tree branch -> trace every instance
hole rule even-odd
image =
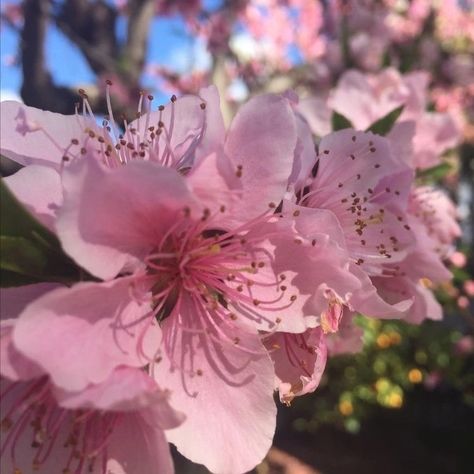
[[[65,35],[79,47],[94,72],[99,75],[106,73],[117,73],[118,46],[115,31],[117,13],[115,9],[101,0],[94,2],[86,0],[67,0],[54,18],[58,26]]]
[[[44,50],[44,43],[49,12],[49,0],[25,0],[23,5],[24,17],[24,24],[21,34],[21,53],[23,76],[23,81],[21,89],[21,96],[27,105],[62,113],[72,113],[74,109],[74,104],[78,97],[71,89],[55,86],[51,76],[45,67]]]
[[[140,77],[144,67],[147,49],[147,44],[150,27],[154,12],[155,4],[154,0],[131,0],[128,2],[129,14],[127,41],[123,51],[123,62],[125,65],[125,74],[132,85],[138,85]]]

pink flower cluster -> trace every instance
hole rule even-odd
[[[173,443],[183,455],[217,473],[243,473],[258,465],[272,444],[276,413],[273,394],[276,389],[283,404],[318,387],[325,365],[328,351],[357,350],[360,335],[350,321],[355,313],[381,318],[402,318],[411,322],[441,318],[441,310],[429,288],[431,284],[451,278],[442,261],[459,231],[451,203],[441,192],[414,185],[412,163],[406,156],[420,116],[407,116],[408,132],[398,142],[369,132],[347,129],[324,135],[316,146],[295,94],[257,96],[241,107],[228,129],[223,123],[217,90],[212,86],[152,111],[152,97],[141,97],[137,119],[119,128],[112,113],[99,127],[84,96],[84,115],[64,116],[9,102],[1,103],[2,154],[26,166],[5,181],[10,190],[43,224],[56,233],[65,252],[94,278],[68,287],[52,282],[2,289],[2,467],[8,473],[166,473],[174,471],[167,442]],[[408,97],[418,106],[407,83],[380,96],[382,115]],[[343,112],[362,128],[378,117],[369,114],[369,123],[358,123],[346,107]]]

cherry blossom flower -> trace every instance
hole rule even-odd
[[[334,309],[350,303],[351,295],[361,288],[361,280],[350,271],[347,252],[334,243],[324,230],[325,214],[318,211],[274,213],[285,194],[298,142],[296,120],[286,97],[268,95],[255,98],[242,108],[226,133],[218,106],[197,109],[200,119],[206,114],[209,119],[192,138],[178,123],[163,128],[166,139],[164,151],[157,153],[150,134],[144,157],[116,148],[100,159],[99,138],[91,133],[85,151],[59,165],[64,201],[57,205],[55,227],[65,251],[103,283],[80,283],[70,288],[59,288],[37,299],[21,313],[13,338],[21,353],[35,361],[62,390],[79,391],[104,382],[119,366],[136,367],[148,366],[152,376],[172,390],[173,402],[187,417],[186,423],[166,434],[186,456],[216,472],[244,472],[258,463],[269,449],[275,425],[275,406],[271,395],[275,384],[275,370],[271,357],[261,339],[264,332],[304,333],[308,327],[337,329],[338,314]],[[131,124],[135,130],[150,130],[150,123],[165,110],[144,115]],[[61,365],[56,362],[58,349],[62,355]],[[173,111],[173,102],[168,115],[170,124]],[[132,131],[128,143],[134,144]]]
[[[2,394],[2,420],[1,467],[6,472],[24,473],[34,471],[40,473],[62,472],[119,474],[130,472],[154,473],[157,469],[165,474],[174,472],[168,445],[163,430],[173,428],[182,422],[183,418],[168,405],[168,397],[144,371],[119,367],[103,384],[89,386],[80,392],[66,392],[55,387],[44,374],[30,375],[25,379],[25,363],[17,354],[9,360],[2,362],[1,390]],[[3,363],[12,367],[21,364],[15,379],[4,378]],[[7,342],[9,328],[2,325],[2,346]]]
[[[457,144],[460,139],[460,129],[455,119],[447,113],[429,112],[425,111],[427,104],[427,96],[428,74],[420,72],[415,72],[402,76],[396,69],[388,68],[377,74],[367,74],[354,70],[349,70],[343,74],[336,88],[331,91],[326,103],[314,103],[314,99],[306,99],[298,109],[306,117],[314,132],[320,136],[324,135],[330,123],[331,111],[335,111],[348,118],[356,129],[364,130],[396,108],[403,105],[404,109],[388,136],[392,143],[393,151],[406,163],[413,168],[425,169],[437,165],[443,153]]]

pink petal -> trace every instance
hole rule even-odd
[[[318,328],[308,329],[305,333],[301,334],[276,333],[269,337],[265,342],[274,363],[277,382],[281,402],[290,404],[294,397],[314,392],[318,386],[325,368],[327,356],[327,352],[322,329]]]
[[[461,139],[461,133],[455,122],[450,115],[438,113],[426,113],[417,121],[416,134],[413,141],[414,149],[414,165],[418,168],[423,169],[435,166],[440,162],[441,156],[445,151],[457,145]]]
[[[66,390],[81,390],[89,384],[103,382],[118,365],[141,366],[147,362],[137,352],[137,337],[149,323],[148,318],[139,323],[140,319],[151,310],[145,303],[141,305],[132,299],[132,279],[124,278],[109,283],[80,283],[71,288],[55,290],[36,300],[23,311],[16,326],[13,338],[16,348],[27,357],[33,360],[48,373],[55,384]],[[120,328],[120,324],[132,326],[126,331]]]
[[[173,169],[165,168],[150,162],[134,162],[115,171],[105,170],[93,160],[84,160],[73,164],[64,171],[63,181],[65,192],[64,204],[58,215],[57,228],[59,237],[66,252],[82,266],[96,276],[103,279],[111,278],[121,271],[126,263],[135,258],[142,258],[151,250],[180,213],[188,206],[192,207],[190,194],[183,178]]]
[[[219,93],[216,86],[212,85],[199,90],[199,96],[202,98],[206,105],[206,124],[204,134],[196,151],[196,160],[197,162],[202,158],[204,158],[213,152],[220,151],[224,145],[226,131],[224,122],[220,107],[220,100]]]
[[[4,178],[5,183],[19,201],[42,223],[52,231],[54,228],[54,223],[57,209],[62,204],[62,193],[60,176],[56,170],[51,168],[38,165],[32,165],[21,169],[11,176]]]
[[[1,310],[0,315],[1,319],[14,318],[18,317],[25,307],[44,294],[62,286],[55,283],[39,283],[37,284],[27,285],[18,287],[6,288],[1,288],[0,292]]]
[[[65,149],[71,145],[71,140],[76,139],[82,141],[87,140],[85,132],[86,127],[95,128],[95,123],[78,115],[72,115],[68,116],[41,110],[13,101],[6,101],[1,103],[0,108],[2,117],[1,126],[2,145],[0,150],[1,154],[21,164],[26,165],[36,164],[58,168],[65,153]]]
[[[280,96],[266,94],[254,98],[240,108],[228,131],[225,147],[225,151],[235,166],[242,166],[242,180],[244,191],[241,213],[249,219],[267,209],[270,202],[279,203],[283,197],[293,165],[292,161],[297,139],[295,121],[292,110],[288,101]]]
[[[1,340],[0,349],[0,375],[12,381],[27,380],[41,376],[43,372],[34,362],[27,358],[17,351],[13,343],[12,336],[17,319],[2,319],[0,322],[0,336]]]
[[[175,347],[176,361],[171,361],[164,356],[163,360],[154,367],[156,380],[166,380],[167,386],[173,387],[172,396],[173,405],[186,415],[186,421],[179,427],[167,432],[168,439],[175,444],[180,452],[193,462],[202,463],[211,471],[221,474],[236,474],[250,470],[261,461],[271,446],[275,427],[276,408],[272,396],[274,381],[272,364],[258,336],[235,330],[228,337],[237,337],[238,342],[223,340],[214,342],[203,335],[178,334]],[[164,323],[164,338],[173,327]],[[179,368],[178,364],[186,364]]]
[[[331,123],[331,115],[332,113],[327,104],[327,99],[320,97],[311,97],[300,101],[297,107],[297,109],[307,121],[312,131],[317,137],[322,137],[332,132]]]
[[[111,435],[107,449],[108,458],[107,465],[107,474],[131,474],[135,473],[146,474],[174,474],[174,469],[168,443],[162,430],[150,424],[147,412],[126,414]]]

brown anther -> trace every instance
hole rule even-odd
[[[357,180],[360,180],[361,179],[361,175],[359,174],[357,174]]]
[[[352,141],[355,142],[356,140],[356,136],[352,136]]]
[[[63,162],[67,162],[71,159],[67,156],[63,156],[62,159]]]
[[[260,301],[257,299],[253,299],[253,303],[256,307],[257,306],[260,304]]]
[[[72,139],[71,140],[71,144],[76,145],[80,144],[79,143],[79,140],[78,140],[74,138]]]
[[[112,85],[112,81],[110,79],[106,79],[105,81],[106,85],[110,86]]]
[[[295,241],[294,242],[297,244],[302,244],[302,240],[297,238],[293,240]]]
[[[243,245],[245,245],[247,241],[246,240],[245,238],[241,238],[240,240],[240,244]]]
[[[158,108],[159,111],[163,111],[165,109],[164,105],[160,105]]]
[[[353,160],[355,160],[355,156],[352,154],[351,153],[350,158]]]
[[[259,268],[263,268],[265,265],[265,263],[263,262],[259,262],[258,265]]]
[[[341,198],[341,203],[347,203],[348,199],[346,198],[342,199]]]
[[[360,264],[364,263],[364,260],[360,258],[356,261],[357,266],[358,265],[362,265]]]
[[[239,337],[235,337],[233,340],[234,344],[236,345],[240,343],[240,339]]]
[[[275,323],[278,324],[282,321],[281,318],[277,317],[275,320]]]
[[[280,280],[282,280],[282,281],[286,279],[286,275],[285,274],[281,274],[283,275],[280,275]]]
[[[101,136],[98,136],[98,139],[99,143],[105,143],[105,139]]]
[[[369,152],[373,152],[372,153],[376,151],[376,148],[375,147],[371,147],[369,150],[371,151]]]
[[[201,110],[205,110],[206,108],[206,102],[205,104],[204,102],[200,104],[200,106]]]
[[[342,188],[343,186],[342,182],[341,184],[340,182],[338,185],[338,188]]]
[[[376,168],[380,168],[381,165],[379,164],[375,164],[374,167],[374,168],[378,169]]]
[[[87,153],[87,150],[85,148],[81,148],[80,153],[83,155]]]
[[[171,97],[171,102],[173,102],[173,103],[177,101],[177,99],[176,95],[173,94]]]
[[[275,203],[271,202],[268,204],[269,208],[273,209],[277,207]]]
[[[362,239],[361,242],[361,244],[365,246],[366,245],[366,241]]]
[[[159,128],[163,128],[164,127],[164,123],[161,121],[159,121],[157,125]]]
[[[226,208],[224,205],[221,205],[220,208],[220,212],[223,213],[225,212]]]
[[[370,188],[369,187],[368,192],[369,194],[373,194],[373,190]]]
[[[409,225],[404,225],[404,227],[406,230],[410,230],[411,229]]]
[[[290,301],[293,302],[297,299],[297,296],[296,295],[292,295],[290,298]]]
[[[203,371],[200,369],[199,368],[196,372],[196,373],[198,376],[202,376],[203,375]]]
[[[391,192],[391,189],[388,187],[386,187],[385,190],[387,193]]]
[[[329,149],[328,151],[327,149],[322,152],[327,155],[328,153],[329,155]]]
[[[293,213],[293,216],[296,217],[300,215],[300,211],[299,210],[295,210]]]
[[[242,292],[243,291],[243,287],[244,286],[240,285],[236,288],[238,292]]]
[[[234,313],[230,313],[229,315],[230,319],[235,321],[237,318],[237,317]]]
[[[286,291],[287,287],[285,285],[281,285],[280,287],[281,291]]]
[[[10,418],[3,418],[0,425],[3,432],[4,431],[8,431],[13,425],[13,423]]]
[[[150,94],[146,97],[148,97],[148,100],[153,101],[154,100],[154,96]]]
[[[396,190],[395,193],[396,195],[400,195],[400,191]]]
[[[312,246],[314,247],[316,245],[317,241],[316,239],[313,239],[311,243]]]

